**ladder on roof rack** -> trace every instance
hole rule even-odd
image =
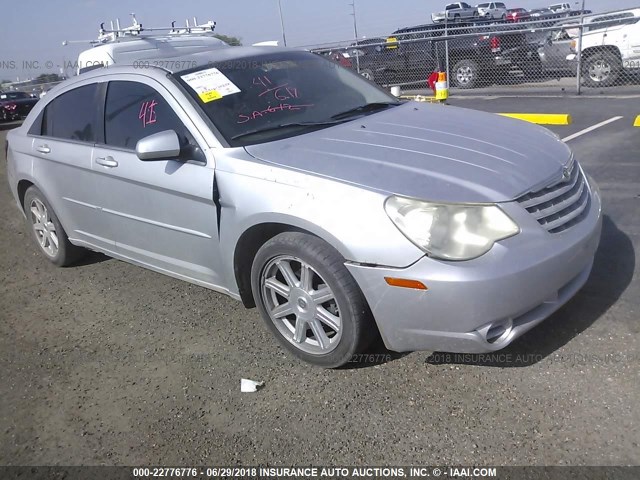
[[[74,41],[64,41],[62,45],[67,45],[73,43],[89,43],[93,45],[97,45],[141,38],[148,38],[154,36],[153,32],[163,32],[171,36],[210,35],[215,31],[217,22],[210,20],[203,24],[198,24],[197,18],[193,16],[193,25],[188,18],[185,27],[176,27],[176,21],[172,21],[170,27],[148,28],[143,28],[143,25],[137,21],[135,13],[131,13],[132,21],[132,25],[125,28],[120,28],[120,20],[116,19],[115,26],[113,21],[110,22],[110,29],[105,29],[105,22],[101,23],[97,39],[86,41],[82,40]],[[151,34],[144,34],[149,31]]]

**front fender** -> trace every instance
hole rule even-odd
[[[381,192],[368,191],[361,188],[327,179],[251,161],[247,162],[234,159],[234,172],[216,170],[216,178],[220,194],[220,247],[225,269],[224,275],[232,289],[235,284],[234,265],[235,248],[242,234],[254,226],[264,224],[278,224],[309,232],[321,238],[338,250],[345,259],[353,262],[402,268],[412,264],[425,254],[405,238],[386,215],[383,204],[388,195]]]

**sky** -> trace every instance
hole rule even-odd
[[[130,25],[130,13],[135,11],[138,21],[147,27],[165,27],[176,19],[178,25],[184,25],[186,18],[197,17],[200,24],[212,19],[217,22],[216,32],[240,37],[245,45],[268,40],[282,40],[282,34],[277,0],[54,0],[21,0],[2,7],[2,27],[0,31],[0,80],[23,80],[44,73],[56,73],[76,60],[79,52],[89,47],[88,43],[62,46],[64,40],[91,40],[96,38],[100,23],[120,18],[122,27]],[[414,0],[281,0],[287,46],[308,46],[354,39],[354,29],[351,3],[355,2],[359,38],[384,36],[401,27],[429,23],[431,12],[440,10],[450,1]],[[586,0],[586,8],[598,12],[640,6],[640,0]],[[539,8],[551,4],[556,0],[506,0],[507,7]],[[581,8],[573,1],[574,8]]]

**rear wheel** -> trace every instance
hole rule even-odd
[[[452,72],[453,85],[463,89],[475,88],[479,82],[479,66],[474,60],[460,60],[454,66]]]
[[[341,366],[348,362],[354,354],[362,352],[370,343],[376,332],[368,306],[357,284],[344,265],[344,260],[335,249],[317,237],[299,232],[285,232],[264,243],[253,262],[251,278],[253,296],[262,317],[271,331],[283,346],[297,357],[309,363],[326,368],[333,368]]]
[[[66,233],[49,203],[41,192],[33,185],[26,191],[23,206],[32,235],[43,254],[53,263],[58,266],[68,266],[79,260],[87,250],[70,244]]]
[[[594,87],[606,87],[614,85],[619,76],[622,67],[621,62],[619,57],[611,52],[597,52],[587,57],[584,62],[583,71],[583,75],[587,86]]]

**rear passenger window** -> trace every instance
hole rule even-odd
[[[170,106],[156,90],[142,83],[127,81],[111,81],[108,87],[105,111],[105,140],[107,145],[127,149],[134,150],[138,141],[143,138],[156,133],[168,130],[174,130],[178,135],[182,147],[196,146],[195,142],[189,132]]]
[[[93,143],[96,139],[98,120],[98,84],[90,84],[67,92],[59,96],[46,106],[44,113],[42,127],[42,135],[61,139]]]

